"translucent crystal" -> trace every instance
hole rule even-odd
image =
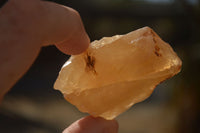
[[[149,97],[156,86],[161,82],[173,76],[179,72],[182,64],[182,62],[170,46],[170,45],[165,42],[149,27],[145,27],[129,33],[125,35],[118,35],[111,37],[105,37],[98,41],[93,41],[87,51],[79,55],[74,55],[64,64],[55,83],[54,88],[60,90],[64,95],[65,99],[77,107],[80,111],[89,113],[95,117],[99,116],[108,119],[114,119],[115,117],[129,108],[134,104],[140,102]]]

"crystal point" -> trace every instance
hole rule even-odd
[[[77,107],[80,111],[89,113],[95,117],[99,116],[108,119],[113,119],[121,113],[125,111],[134,104],[142,101],[150,96],[156,86],[161,82],[175,75],[180,71],[182,63],[177,55],[170,46],[170,45],[165,42],[149,27],[145,27],[129,33],[125,35],[118,35],[111,37],[105,37],[98,41],[92,42],[87,51],[79,55],[73,55],[63,66],[55,83],[54,88],[60,90],[64,95],[65,99]]]

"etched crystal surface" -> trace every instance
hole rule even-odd
[[[65,99],[77,107],[80,111],[89,113],[95,117],[99,116],[108,119],[112,119],[129,108],[134,104],[140,102],[149,97],[156,86],[161,82],[175,75],[180,71],[182,63],[177,55],[170,46],[170,45],[165,42],[149,27],[145,27],[129,33],[125,35],[118,35],[111,37],[105,37],[98,41],[92,42],[87,51],[79,55],[73,55],[63,66],[55,83],[54,88],[60,90],[64,95]]]

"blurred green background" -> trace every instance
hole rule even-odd
[[[183,62],[182,70],[179,74],[159,85],[148,99],[135,105],[126,112],[117,117],[119,124],[119,133],[200,133],[200,76],[200,13],[200,0],[54,0],[54,2],[69,6],[79,11],[86,29],[92,41],[107,36],[111,36],[117,34],[124,34],[142,27],[147,26],[151,27],[160,35],[162,39],[169,43],[181,58]],[[70,56],[64,55],[53,46],[43,48],[39,56],[29,71],[13,88],[6,96],[0,106],[0,133],[59,133],[74,121],[86,115],[80,112],[73,106],[64,100],[61,93],[53,89],[53,85],[56,78],[61,67]]]

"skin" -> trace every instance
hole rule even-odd
[[[1,100],[3,97],[9,90],[27,71],[31,66],[38,55],[40,51],[41,47],[46,46],[53,44],[61,51],[66,54],[80,54],[86,50],[90,42],[89,38],[85,30],[81,19],[78,12],[71,8],[61,5],[49,2],[42,1],[36,0],[9,0],[0,10],[0,74],[0,96]],[[87,116],[73,123],[73,124],[63,131],[63,133],[117,133],[118,127],[118,123],[114,120],[108,121],[101,118],[94,118],[91,116]]]

